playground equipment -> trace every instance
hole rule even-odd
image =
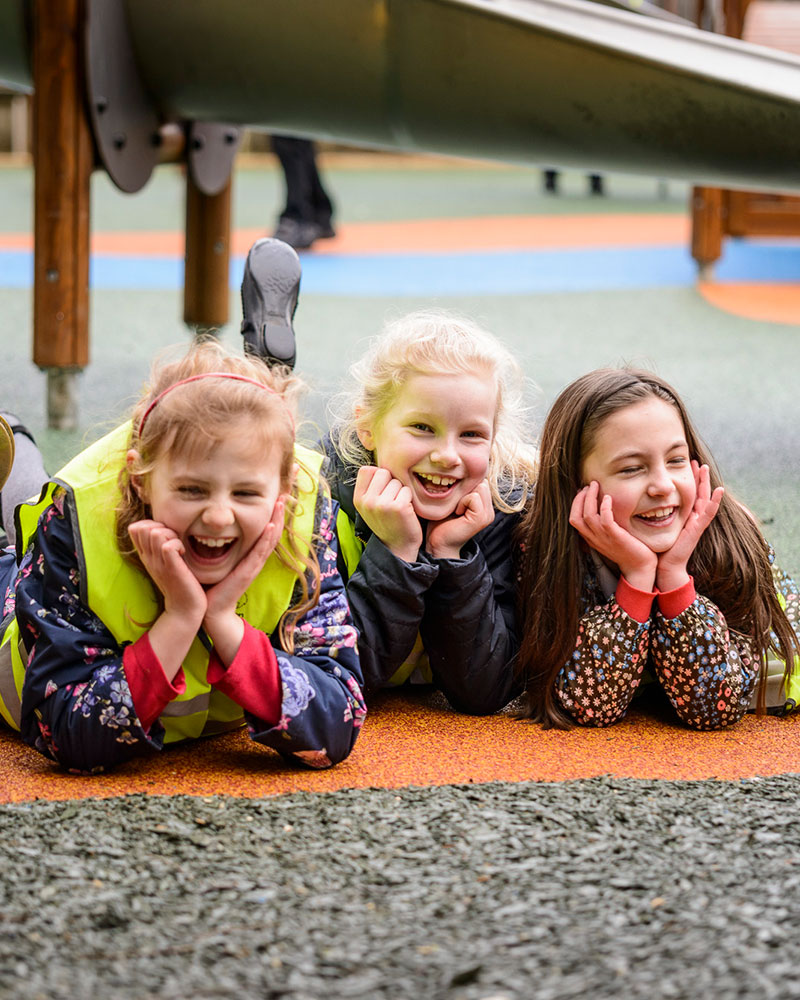
[[[66,426],[75,420],[70,374],[88,363],[89,175],[100,164],[123,190],[138,191],[161,158],[179,156],[187,162],[185,319],[194,325],[215,325],[227,319],[230,189],[228,179],[241,125],[382,147],[689,179],[698,183],[788,191],[800,190],[800,59],[674,23],[583,0],[292,0],[227,0],[58,0],[0,0],[0,78],[18,88],[33,87],[35,183],[34,362],[48,371],[50,424]]]
[[[703,186],[695,188],[692,195],[692,253],[703,277],[709,277],[715,262],[721,256],[724,236],[800,236],[800,198],[771,192],[730,190]],[[723,0],[725,34],[732,37],[740,37],[748,41],[800,55],[800,6],[790,0]]]

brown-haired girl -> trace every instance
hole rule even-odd
[[[750,706],[759,676],[763,679],[757,701],[764,708],[769,656],[779,658],[776,705],[791,709],[800,699],[800,679],[791,671],[799,652],[797,586],[773,564],[773,557],[752,516],[721,487],[717,471],[674,388],[652,372],[624,369],[598,369],[574,381],[557,398],[546,420],[541,441],[540,468],[533,501],[520,530],[522,560],[519,604],[523,634],[518,671],[527,688],[528,715],[547,726],[608,725],[624,716],[649,667],[682,721],[696,729],[716,729],[735,723]]]
[[[38,504],[19,507],[22,561],[16,584],[16,620],[4,636],[0,659],[13,669],[13,683],[0,684],[0,710],[30,744],[72,770],[100,770],[168,743],[247,725],[253,739],[314,767],[326,767],[348,756],[365,715],[355,632],[336,565],[332,504],[318,481],[321,458],[296,446],[294,402],[300,382],[285,370],[270,370],[257,359],[237,358],[210,342],[195,347],[184,359],[157,367],[130,423],[116,429],[73,460],[48,484]]]

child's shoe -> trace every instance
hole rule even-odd
[[[296,359],[296,346],[292,320],[296,311],[301,274],[300,260],[294,249],[282,241],[272,238],[261,238],[254,243],[247,256],[241,289],[243,318],[241,330],[246,353],[259,356],[270,365],[281,365],[293,369]]]

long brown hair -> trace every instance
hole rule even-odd
[[[554,691],[556,678],[574,649],[581,613],[581,594],[585,572],[585,544],[569,522],[571,503],[582,485],[581,468],[593,446],[600,425],[612,413],[655,395],[675,407],[683,424],[690,457],[709,466],[711,490],[722,483],[711,454],[698,435],[678,394],[667,382],[651,372],[627,368],[594,370],[571,383],[557,398],[546,419],[541,439],[539,474],[531,504],[519,528],[520,562],[519,614],[523,637],[517,666],[527,692],[527,705],[523,713],[548,727],[569,728],[571,720],[558,704]],[[768,650],[773,649],[785,663],[787,681],[795,656],[800,654],[800,642],[777,599],[767,544],[750,514],[726,490],[716,517],[702,534],[688,565],[698,591],[719,606],[730,627],[754,638],[761,655],[762,679],[765,675]],[[762,682],[758,709],[763,712],[764,686]]]
[[[290,495],[285,514],[288,544],[279,543],[276,552],[283,563],[297,574],[301,597],[281,618],[279,633],[281,643],[288,653],[293,651],[291,628],[301,615],[318,601],[321,572],[312,546],[305,554],[292,528],[300,502],[295,481],[295,402],[303,387],[299,379],[286,369],[270,369],[257,358],[230,355],[213,339],[198,343],[180,360],[154,365],[150,381],[133,412],[129,446],[138,456],[131,466],[122,469],[119,476],[121,498],[116,511],[116,540],[123,559],[147,574],[128,532],[130,524],[149,516],[149,508],[134,486],[133,477],[145,481],[159,459],[176,451],[201,455],[216,447],[224,447],[232,424],[243,417],[251,418],[253,462],[275,449],[280,457],[280,490]],[[167,392],[172,386],[199,376],[206,376]],[[239,378],[213,378],[213,373],[233,374]]]

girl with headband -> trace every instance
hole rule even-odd
[[[18,508],[20,568],[16,580],[16,618],[7,629],[0,648],[0,712],[28,743],[72,771],[95,772],[172,743],[247,725],[251,738],[311,767],[328,767],[349,755],[365,715],[356,637],[336,563],[335,507],[319,485],[320,456],[295,445],[294,404],[300,382],[286,370],[270,370],[257,359],[228,356],[219,345],[209,342],[194,347],[184,359],[158,367],[130,422],[116,429],[74,459],[47,485],[39,502]]]

